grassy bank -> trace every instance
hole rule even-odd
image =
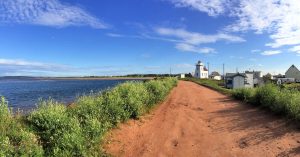
[[[231,94],[231,90],[230,89],[226,89],[224,86],[224,82],[223,80],[219,80],[205,79],[190,78],[186,78],[182,80],[186,81],[190,81],[204,86],[215,90],[227,95]]]
[[[271,110],[271,111],[276,113],[285,115],[298,121],[300,120],[300,92],[296,90],[292,90],[285,88],[281,88],[273,84],[268,84],[266,85],[258,88],[248,89],[238,89],[234,90],[232,94],[234,98],[235,98],[254,105],[262,106]]]
[[[207,87],[218,91],[225,94],[229,95],[238,100],[240,100],[246,103],[264,107],[275,113],[285,115],[289,117],[298,121],[300,120],[300,97],[299,84],[285,84],[281,86],[277,86],[274,84],[269,84],[256,88],[244,88],[233,90],[224,88],[222,81],[203,79],[187,78],[186,81],[191,81]]]
[[[172,78],[164,78],[166,79],[153,80],[145,82],[128,82],[120,85],[110,90],[100,93],[87,95],[80,97],[75,101],[75,105],[68,107],[53,100],[44,101],[40,103],[38,108],[26,116],[17,117],[13,117],[3,97],[0,103],[0,156],[89,156],[105,156],[100,146],[104,135],[108,130],[116,126],[120,123],[132,118],[137,118],[146,113],[156,104],[163,101],[173,87],[177,85],[177,80]]]

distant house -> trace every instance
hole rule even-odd
[[[201,61],[198,61],[198,63],[196,65],[194,76],[195,78],[206,79],[208,78],[208,71],[207,69]]]
[[[239,88],[252,88],[254,87],[253,76],[255,76],[251,73],[227,73],[225,77],[225,83],[226,88],[236,89]]]
[[[295,82],[300,82],[300,72],[295,65],[292,65],[286,72],[285,74],[285,78],[290,78],[295,80]]]
[[[253,74],[253,83],[254,87],[256,87],[264,84],[262,72],[260,71],[256,71],[252,70],[254,71],[245,71],[245,74]]]
[[[181,74],[178,76],[182,79],[185,78],[185,74]]]
[[[222,78],[220,74],[217,72],[215,71],[211,73],[210,78],[216,80],[221,80]]]

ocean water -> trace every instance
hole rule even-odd
[[[0,95],[5,97],[8,101],[9,107],[13,107],[14,110],[18,109],[18,108],[24,111],[28,111],[36,107],[39,100],[40,99],[48,100],[46,99],[52,98],[60,102],[67,104],[72,103],[76,98],[78,96],[91,93],[92,92],[98,92],[115,86],[129,80],[17,80],[5,79],[0,81]]]

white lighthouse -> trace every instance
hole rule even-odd
[[[195,78],[206,79],[208,78],[208,71],[207,69],[201,61],[198,61],[198,64],[197,62],[196,67],[194,75]]]

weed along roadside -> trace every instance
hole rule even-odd
[[[280,87],[274,84],[270,83],[260,87],[254,88],[243,88],[232,90],[224,88],[222,81],[211,80],[207,79],[202,79],[188,78],[184,81],[190,81],[204,86],[215,90],[224,94],[229,95],[236,99],[244,102],[250,104],[257,106],[261,106],[268,109],[274,113],[284,115],[297,121],[300,121],[300,91],[298,90],[298,86],[292,85],[288,85]],[[294,86],[296,87],[289,87]]]
[[[0,156],[90,156],[104,156],[106,155],[100,147],[103,138],[105,133],[112,128],[116,127],[118,124],[133,118],[138,118],[149,111],[155,105],[164,100],[173,87],[177,86],[177,79],[173,78],[164,78],[143,82],[129,82],[121,84],[110,90],[101,93],[88,95],[80,97],[74,102],[75,106],[68,107],[53,100],[44,101],[40,103],[38,108],[26,116],[14,117],[10,111],[4,98],[1,99],[0,106]]]

